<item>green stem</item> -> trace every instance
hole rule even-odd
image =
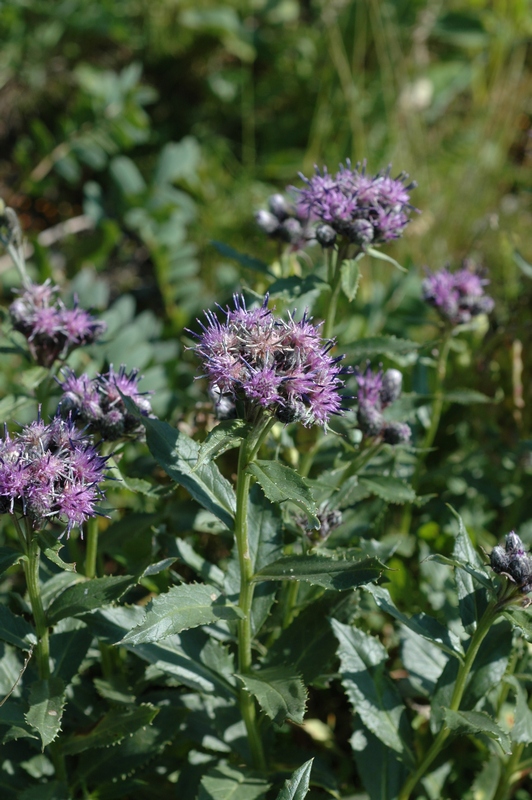
[[[332,338],[334,329],[337,306],[341,285],[341,266],[347,254],[348,245],[341,245],[336,254],[336,260],[333,268],[332,259],[328,269],[328,279],[331,289],[330,297],[323,329],[323,335],[324,339],[328,339]]]
[[[488,606],[483,616],[479,622],[476,630],[472,637],[464,660],[459,669],[449,707],[453,711],[458,711],[462,700],[468,677],[481,644],[494,621],[500,611],[500,606],[493,600]],[[399,795],[397,800],[407,800],[416,786],[426,773],[442,749],[450,733],[450,729],[444,723],[429,749],[416,770],[406,781]]]
[[[38,642],[36,649],[36,655],[39,677],[43,680],[50,679],[50,667],[49,632],[46,617],[42,603],[39,582],[39,573],[40,551],[37,539],[33,534],[27,546],[27,559],[23,562],[27,585],[27,589],[34,619]]]
[[[248,527],[248,511],[251,476],[247,470],[254,459],[267,434],[275,422],[272,418],[264,417],[256,426],[247,439],[243,441],[240,448],[237,477],[236,495],[235,538],[239,561],[240,575],[240,588],[239,605],[244,615],[238,624],[238,666],[240,674],[245,674],[251,671],[252,661],[252,648],[251,611],[254,589],[253,579],[254,569],[249,546]],[[257,712],[254,697],[243,687],[240,691],[240,709],[245,722],[254,768],[265,771],[266,763],[262,742],[258,728]]]
[[[85,526],[87,541],[85,560],[85,574],[87,578],[95,578],[97,571],[98,536],[99,531],[98,526],[98,517],[90,517],[87,521]]]
[[[513,785],[521,778],[522,774],[523,764],[519,763],[525,747],[523,743],[514,746],[513,751],[507,761],[500,777],[496,792],[493,797],[493,800],[507,800],[510,796]]]

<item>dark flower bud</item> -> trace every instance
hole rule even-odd
[[[289,217],[289,209],[285,197],[279,193],[269,196],[268,203],[269,209],[279,222],[282,222]]]
[[[267,210],[262,209],[255,213],[255,219],[260,229],[269,236],[277,233],[279,226],[279,219]]]
[[[499,574],[508,570],[509,558],[503,547],[497,545],[492,549],[490,556],[490,563],[491,567],[495,572]]]
[[[520,538],[513,530],[506,536],[505,545],[506,553],[513,555],[513,554],[524,555],[525,551],[522,540]]]
[[[303,231],[301,224],[296,218],[287,218],[280,226],[277,233],[282,240],[290,244],[295,244],[301,240]]]
[[[334,246],[337,236],[336,231],[330,226],[326,224],[322,224],[317,227],[315,233],[316,239],[320,245],[324,248],[328,248]]]
[[[364,434],[371,437],[378,436],[382,431],[384,424],[384,418],[377,409],[370,405],[363,404],[358,407],[357,417],[358,425]]]
[[[374,237],[374,229],[372,224],[368,220],[360,219],[361,220],[356,220],[348,226],[346,233],[350,241],[361,246],[371,243]]]
[[[236,408],[236,404],[233,398],[230,396],[222,394],[219,388],[215,386],[210,386],[208,392],[213,403],[216,419],[223,420],[235,419],[237,417]]]
[[[532,564],[529,558],[525,555],[519,555],[519,554],[512,557],[509,562],[507,570],[508,574],[512,577],[519,586],[523,585],[526,582],[532,577]]]
[[[403,377],[400,371],[396,369],[389,369],[382,375],[382,386],[379,393],[380,398],[383,407],[390,405],[398,399],[402,390],[402,381]]]
[[[385,426],[382,432],[383,441],[388,444],[393,445],[406,444],[410,441],[411,435],[411,429],[406,423],[392,422]]]

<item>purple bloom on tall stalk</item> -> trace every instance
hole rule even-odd
[[[74,526],[81,526],[84,521],[96,514],[96,503],[104,496],[99,485],[105,478],[106,459],[100,455],[88,437],[79,432],[70,421],[57,417],[49,424],[44,424],[40,419],[26,426],[12,438],[6,429],[0,443],[0,513],[10,513],[27,517],[34,529],[43,528],[49,520],[66,526],[67,536]]]
[[[202,329],[195,351],[203,362],[211,394],[218,406],[223,398],[229,400],[238,414],[251,421],[256,421],[264,411],[284,422],[298,421],[307,427],[317,423],[325,428],[331,415],[342,413],[342,402],[339,391],[343,384],[339,362],[342,357],[334,358],[330,353],[334,341],[321,339],[319,326],[314,326],[306,313],[298,323],[290,315],[286,321],[275,317],[267,306],[267,296],[262,306],[248,310],[243,297],[234,295],[234,308],[224,310],[225,320],[221,321],[210,311],[206,312],[207,325],[201,324]]]
[[[466,260],[462,268],[453,274],[449,269],[445,268],[427,275],[422,284],[422,293],[423,299],[437,310],[441,317],[454,325],[464,324],[469,322],[475,317],[482,313],[490,313],[494,306],[494,301],[489,295],[485,294],[484,287],[490,282],[473,269],[471,263]]]
[[[356,367],[355,372],[358,387],[357,398],[358,407],[357,412],[357,421],[360,429],[366,437],[381,437],[383,442],[393,445],[409,443],[411,435],[410,427],[405,423],[393,421],[387,422],[382,413],[387,407],[391,405],[400,397],[402,389],[402,374],[396,369],[380,370],[376,372],[372,371],[368,363],[363,373]]]
[[[33,284],[23,290],[10,306],[9,311],[13,327],[26,337],[31,355],[39,365],[49,367],[59,358],[64,358],[74,349],[80,346],[90,344],[97,340],[106,331],[106,324],[96,319],[87,311],[78,307],[77,302],[73,309],[68,309],[57,296],[59,289],[47,280],[43,285]]]
[[[400,237],[409,221],[410,211],[415,210],[410,203],[409,191],[417,186],[415,182],[406,183],[409,176],[402,172],[395,179],[390,176],[390,168],[373,176],[366,175],[366,162],[358,163],[353,169],[348,159],[345,166],[340,164],[340,170],[334,175],[315,167],[316,174],[310,178],[300,175],[306,186],[298,190],[298,207],[312,219],[324,223],[317,228],[317,239],[325,248],[335,243],[331,231],[362,248],[375,244],[381,244]]]
[[[139,377],[138,370],[134,369],[128,374],[124,365],[116,372],[111,364],[108,372],[91,379],[85,374],[78,377],[69,367],[63,370],[64,379],[60,384],[63,394],[60,404],[62,411],[71,414],[74,419],[78,418],[89,428],[90,432],[99,434],[103,440],[114,441],[123,438],[138,438],[143,434],[144,428],[138,417],[128,411],[121,395],[131,398],[142,416],[150,416],[152,412],[150,401],[146,394],[138,390]]]

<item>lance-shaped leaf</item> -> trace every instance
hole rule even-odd
[[[354,732],[350,740],[353,751],[358,773],[370,800],[396,800],[403,785],[408,775],[408,771],[397,753],[385,745],[355,716],[353,722]]]
[[[219,422],[217,426],[210,431],[205,440],[200,446],[197,462],[193,469],[194,473],[207,462],[215,459],[230,449],[238,447],[249,431],[251,426],[241,419],[232,419]]]
[[[412,503],[416,498],[415,491],[408,484],[401,480],[392,476],[359,476],[358,480],[359,486],[389,503],[397,504]]]
[[[148,607],[144,621],[126,635],[120,643],[133,645],[160,641],[166,637],[188,629],[222,620],[236,620],[243,617],[240,607],[228,604],[219,591],[213,587],[203,584],[185,584],[171,589],[153,600]]]
[[[310,775],[314,758],[310,759],[297,769],[293,773],[290,778],[286,780],[284,786],[277,796],[276,800],[303,800],[307,795],[309,788]]]
[[[341,268],[341,284],[342,290],[349,301],[352,302],[356,297],[360,280],[360,269],[356,259],[342,261]]]
[[[367,585],[366,589],[372,596],[378,606],[417,634],[427,639],[448,654],[461,659],[464,653],[459,637],[434,618],[422,613],[409,617],[398,610],[393,602],[387,589],[380,586]]]
[[[307,696],[305,687],[300,676],[287,667],[270,667],[255,672],[243,674],[237,674],[238,679],[242,682],[247,690],[255,697],[263,711],[275,722],[280,725],[287,719],[302,724],[306,706]]]
[[[198,800],[256,800],[264,795],[271,785],[261,778],[226,765],[221,765],[209,771],[202,779],[198,796]]]
[[[487,713],[475,711],[454,711],[448,708],[443,708],[443,717],[446,725],[456,734],[471,735],[482,734],[497,742],[505,754],[511,753],[511,745],[510,738],[491,718]]]
[[[419,343],[404,339],[399,339],[394,336],[380,336],[360,339],[353,343],[345,346],[343,348],[355,362],[381,355],[393,356],[396,355],[404,355],[418,350],[421,346]]]
[[[4,605],[0,605],[0,640],[9,643],[22,650],[28,651],[37,644],[37,637],[34,629],[31,624],[21,617],[13,614],[8,607]]]
[[[79,581],[75,585],[67,587],[52,603],[47,611],[48,624],[52,625],[62,619],[75,616],[100,607],[107,605],[121,597],[129,587],[136,583],[136,579],[131,576],[112,576]]]
[[[459,611],[465,630],[469,633],[473,633],[476,629],[478,621],[486,609],[487,603],[486,593],[474,584],[473,577],[463,569],[456,569],[455,576],[459,601]],[[452,555],[458,562],[469,565],[481,572],[483,568],[482,562],[472,544],[461,518],[455,511],[451,509],[458,520],[459,530]]]
[[[377,639],[357,629],[333,619],[331,623],[339,643],[338,652],[341,663],[341,680],[350,702],[364,724],[384,745],[399,754],[405,763],[413,765],[414,761],[410,745],[410,730],[406,718],[404,703],[395,685],[384,671],[384,666],[389,657],[387,651]]]
[[[57,736],[61,728],[61,721],[65,699],[65,687],[63,681],[55,676],[49,679],[37,681],[31,687],[29,699],[30,708],[25,715],[26,720],[40,735],[43,748],[52,742]]]
[[[18,563],[24,557],[23,554],[9,547],[0,547],[0,575],[4,573],[8,569]]]
[[[371,247],[366,246],[365,251],[366,253],[375,259],[385,261],[391,264],[402,272],[407,272],[407,270],[394,259],[385,253],[381,251]]]
[[[216,240],[212,240],[211,243],[218,251],[221,255],[234,260],[242,266],[253,271],[273,277],[273,274],[270,270],[267,263],[247,254],[242,253],[230,246],[222,242]]]
[[[311,523],[315,528],[319,528],[319,521],[316,516],[317,506],[310,488],[301,476],[292,469],[278,462],[265,460],[258,460],[250,464],[247,471],[256,478],[268,499],[275,503],[290,501],[302,509],[307,515]]]
[[[59,552],[65,544],[47,531],[41,531],[38,535],[39,546],[46,557],[63,570],[72,572],[76,572],[76,563],[67,563],[59,556]]]
[[[278,580],[299,580],[328,589],[340,591],[351,589],[378,579],[385,567],[376,558],[367,558],[360,561],[348,560],[337,560],[321,555],[288,555],[277,560],[258,571],[253,577],[253,581]]]
[[[153,457],[172,479],[186,488],[191,495],[199,504],[219,518],[228,528],[232,528],[236,504],[235,494],[231,485],[222,475],[215,463],[211,461],[198,466],[198,460],[200,456],[200,445],[183,433],[161,421],[142,417],[142,421],[146,429],[147,444]]]
[[[493,398],[492,398],[474,390],[468,389],[454,389],[456,390],[449,391],[444,394],[444,401],[465,405],[468,405],[478,403],[494,403]]]
[[[65,754],[72,755],[91,748],[107,747],[115,744],[145,726],[150,724],[156,716],[160,709],[148,704],[143,704],[139,706],[127,708],[113,708],[105,715],[89,733],[72,736],[64,742],[62,749]]]

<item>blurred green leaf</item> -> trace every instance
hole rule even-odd
[[[253,581],[274,580],[290,581],[297,580],[302,581],[336,591],[344,591],[378,579],[385,567],[376,558],[369,558],[358,561],[344,559],[338,560],[323,555],[289,555],[281,558],[260,569],[253,577]]]
[[[209,770],[202,778],[199,791],[198,800],[256,800],[264,795],[271,786],[265,780],[230,766],[222,764],[214,769]]]
[[[80,580],[75,585],[69,586],[56,597],[47,610],[47,621],[51,625],[67,617],[72,617],[109,604],[118,599],[137,581],[133,576],[126,575],[124,576],[109,576],[87,580]]]

